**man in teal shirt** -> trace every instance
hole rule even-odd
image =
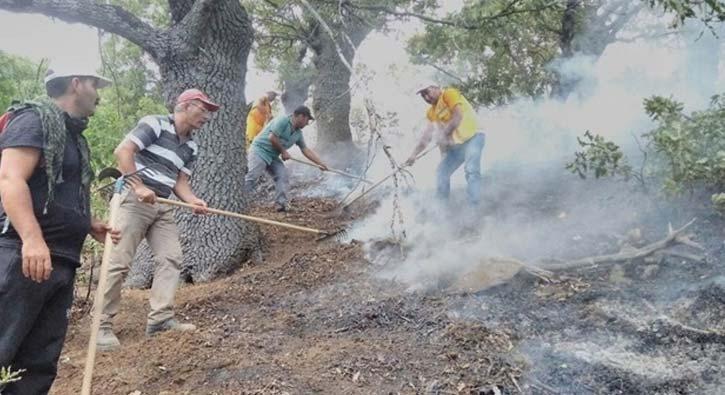
[[[300,106],[290,115],[281,115],[266,125],[262,132],[254,139],[248,157],[248,171],[245,178],[244,193],[248,194],[253,190],[258,179],[265,170],[272,175],[276,188],[275,207],[277,211],[287,211],[288,207],[287,195],[289,186],[289,177],[283,161],[292,158],[287,150],[295,144],[299,147],[304,156],[316,164],[323,170],[327,170],[327,166],[323,163],[315,152],[306,146],[301,129],[308,125],[310,121],[314,120],[309,109],[305,106]]]

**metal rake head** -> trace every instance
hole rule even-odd
[[[344,227],[337,228],[339,229],[328,231],[321,231],[318,238],[315,240],[319,242],[329,240],[334,238],[336,242],[341,242],[347,239],[349,234],[348,229]]]

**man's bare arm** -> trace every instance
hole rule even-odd
[[[132,140],[126,139],[119,144],[114,151],[118,164],[119,170],[124,174],[131,174],[137,171],[134,158],[136,153],[139,151],[139,148]],[[154,203],[156,197],[154,192],[144,185],[140,177],[131,177],[128,181],[139,200],[149,203]]]
[[[41,153],[39,149],[26,147],[5,148],[0,159],[0,198],[8,218],[19,235],[22,241],[23,274],[37,282],[42,282],[49,278],[52,269],[49,250],[43,236],[42,231],[33,211],[32,199],[28,182],[39,162]]]

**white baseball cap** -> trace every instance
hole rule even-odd
[[[426,80],[421,83],[418,87],[414,93],[419,94],[423,91],[431,87],[437,87],[440,85],[439,84],[431,80]]]
[[[111,80],[105,77],[101,76],[94,71],[72,68],[67,69],[57,68],[50,68],[47,73],[44,79],[44,83],[46,84],[51,81],[58,78],[73,77],[90,77],[98,80],[97,88],[104,88],[109,86],[112,84]]]

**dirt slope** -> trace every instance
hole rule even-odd
[[[268,244],[263,264],[247,265],[229,277],[214,283],[184,286],[178,293],[178,315],[200,327],[195,333],[166,333],[150,339],[144,336],[148,291],[126,290],[116,327],[123,349],[98,355],[94,384],[95,394],[392,394],[597,393],[719,393],[724,389],[725,363],[724,309],[725,281],[717,280],[723,267],[718,258],[706,263],[664,259],[646,264],[633,263],[580,272],[546,281],[521,272],[507,282],[472,294],[447,288],[421,293],[407,292],[397,284],[373,276],[380,268],[366,261],[361,243],[315,242],[313,236],[277,228],[263,227]],[[53,395],[79,393],[90,322],[87,316],[72,322]],[[300,199],[291,213],[271,215],[268,207],[255,208],[255,212],[310,226],[329,228],[336,224],[324,215],[335,203],[321,199]],[[678,290],[662,289],[675,276],[703,282],[702,287]]]

